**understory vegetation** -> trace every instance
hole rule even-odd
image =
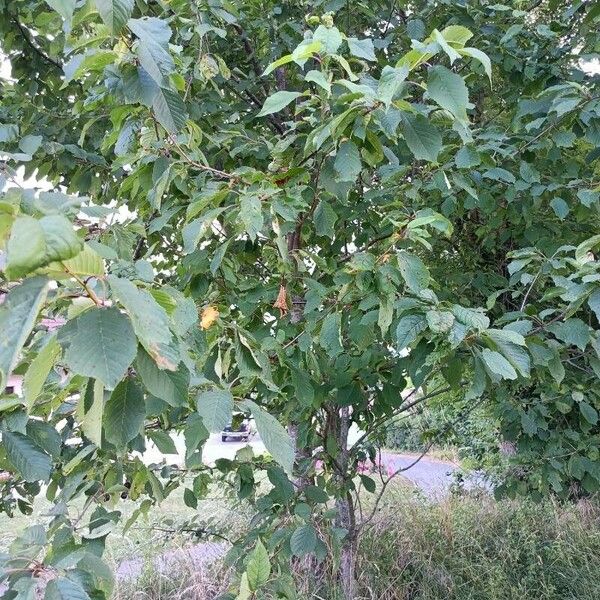
[[[561,504],[548,500],[538,503],[523,499],[495,501],[490,498],[457,496],[433,503],[405,486],[398,486],[388,495],[377,518],[362,538],[357,557],[357,598],[368,600],[506,600],[517,598],[549,600],[596,600],[600,586],[600,507],[597,502],[587,500],[574,504]],[[115,600],[229,599],[230,571],[219,561],[201,566],[182,550],[176,567],[160,572],[148,558],[139,579],[121,581],[116,585]],[[296,576],[299,599],[335,600],[342,597],[335,583],[335,565],[330,562],[317,571],[320,577],[307,577],[299,571]],[[266,600],[276,598],[276,581],[272,580],[259,599]],[[183,544],[183,539],[179,538],[172,544]]]

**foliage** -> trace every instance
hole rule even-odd
[[[596,57],[599,12],[595,3],[525,0],[508,5],[438,1],[394,2],[284,2],[97,0],[0,0],[2,46],[12,77],[3,81],[0,132],[3,167],[0,221],[5,299],[0,309],[0,386],[11,372],[26,374],[27,398],[3,397],[1,466],[12,474],[2,508],[28,511],[43,482],[55,506],[49,528],[30,527],[6,564],[12,598],[28,596],[39,572],[53,574],[47,595],[80,598],[109,596],[109,580],[95,575],[106,536],[119,517],[118,501],[123,493],[140,503],[136,517],[168,496],[190,470],[197,476],[187,498],[203,496],[211,470],[202,462],[202,445],[233,409],[253,414],[273,461],[244,452],[233,461],[220,460],[213,472],[256,506],[255,527],[231,555],[241,572],[239,599],[250,597],[266,572],[264,557],[256,561],[260,541],[274,558],[267,575],[278,579],[280,596],[295,596],[288,565],[294,554],[323,560],[331,547],[352,554],[363,526],[353,480],[360,462],[375,449],[387,420],[451,388],[474,408],[489,400],[502,416],[503,430],[533,467],[527,476],[506,484],[505,491],[567,494],[574,478],[590,493],[600,488],[597,379],[600,372],[597,149],[600,105],[591,63]],[[150,437],[169,449],[168,435],[183,432],[187,452],[182,468],[143,464],[136,456]],[[19,187],[17,169],[48,183],[46,191]],[[345,596],[353,597],[352,560],[341,560]],[[73,516],[70,503],[85,495],[91,519]],[[346,431],[355,422],[366,434],[349,450]],[[256,470],[265,470],[272,487],[265,495],[257,486]],[[46,319],[67,323],[54,332]]]

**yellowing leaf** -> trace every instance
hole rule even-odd
[[[200,325],[203,330],[210,328],[215,322],[219,316],[219,312],[214,306],[210,305],[203,309],[201,316],[201,320]]]

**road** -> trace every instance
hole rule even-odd
[[[413,483],[429,497],[437,497],[445,495],[448,491],[453,481],[452,473],[460,468],[452,463],[424,457],[414,464],[417,457],[412,455],[383,452],[382,457],[382,465],[386,471],[391,472],[401,468],[410,467],[401,473],[403,477]],[[215,459],[222,458],[234,459],[236,452],[247,445],[251,446],[257,455],[266,452],[265,446],[257,435],[249,443],[241,442],[222,442],[219,434],[212,434],[203,449],[203,459],[206,464],[214,464]],[[179,455],[166,456],[167,462],[173,462],[180,463],[185,453],[185,444],[183,436],[175,436],[174,441]],[[149,448],[142,457],[145,463],[159,462],[166,457],[151,444]]]

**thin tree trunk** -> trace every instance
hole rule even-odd
[[[337,526],[346,530],[347,534],[342,543],[339,574],[339,580],[345,600],[354,600],[356,593],[356,582],[355,569],[357,542],[356,522],[352,498],[347,488],[348,469],[349,465],[348,436],[350,423],[350,407],[344,407],[339,410],[338,419],[337,435],[339,447],[339,454],[337,458],[338,472],[338,483],[343,492],[336,500],[336,507],[337,511],[336,522]]]

